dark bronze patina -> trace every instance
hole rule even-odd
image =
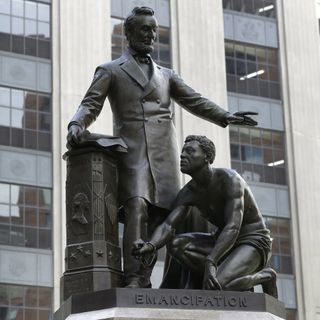
[[[215,148],[213,142],[203,136],[189,136],[186,140],[180,158],[180,167],[182,172],[190,175],[193,179],[183,187],[177,197],[175,208],[164,222],[156,229],[149,242],[136,241],[133,254],[138,257],[151,255],[158,249],[167,244],[167,248],[173,258],[189,268],[190,273],[184,287],[195,289],[243,291],[251,290],[254,286],[262,284],[264,292],[277,298],[276,274],[273,269],[266,267],[271,255],[271,242],[270,233],[266,226],[249,186],[236,171],[230,169],[210,167],[215,155]],[[193,206],[198,208],[205,219],[217,227],[215,233],[189,233],[175,235],[175,229],[187,216]],[[174,269],[173,272],[175,279],[171,276],[170,281],[163,279],[172,287],[179,286],[180,278]],[[167,270],[166,276],[170,278],[170,271]]]
[[[126,51],[120,58],[97,67],[93,81],[68,127],[68,141],[70,145],[76,145],[84,131],[98,116],[103,106],[105,99],[108,98],[113,112],[114,122],[114,134],[122,138],[128,146],[128,152],[120,158],[118,163],[119,181],[119,188],[118,201],[124,212],[124,263],[125,285],[129,287],[150,287],[150,275],[155,259],[147,267],[131,256],[132,243],[140,239],[146,242],[154,227],[166,217],[180,188],[178,154],[176,135],[172,117],[171,98],[182,107],[197,116],[225,128],[229,123],[255,126],[257,123],[247,115],[256,114],[248,112],[229,113],[211,101],[205,98],[188,86],[173,70],[159,66],[150,57],[156,35],[158,24],[152,9],[145,7],[136,7],[125,21],[125,32],[129,45]],[[85,200],[82,200],[82,211],[85,210]],[[81,213],[75,216],[83,221]]]
[[[117,179],[117,157],[126,152],[126,144],[119,138],[93,134],[85,131],[76,146],[71,147],[64,157],[67,163],[66,200],[67,224],[67,245],[65,255],[65,273],[61,280],[61,297],[63,301],[74,293],[89,292],[122,286],[121,251],[119,245],[118,226]]]

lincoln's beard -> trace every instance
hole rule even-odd
[[[141,54],[148,54],[152,53],[154,48],[152,43],[149,45],[144,43],[140,41],[135,41],[134,39],[130,39],[129,46],[138,53]]]

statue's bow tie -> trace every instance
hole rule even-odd
[[[137,55],[136,58],[138,62],[146,64],[150,64],[151,62],[151,60],[149,56],[141,56]]]

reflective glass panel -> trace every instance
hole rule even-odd
[[[25,1],[25,17],[27,18],[36,19],[37,17],[37,3],[35,2],[29,1]]]
[[[10,33],[10,16],[5,15],[1,14],[0,15],[0,32],[6,33]]]
[[[23,17],[24,15],[24,2],[21,0],[11,0],[12,6],[12,14],[16,16],[20,16]]]
[[[38,19],[42,21],[49,22],[50,22],[50,9],[49,5],[45,5],[45,4],[38,3]]]
[[[12,33],[18,35],[23,36],[24,34],[24,22],[23,18],[13,17],[12,18]]]
[[[0,125],[3,126],[10,126],[10,109],[2,107],[0,107]]]
[[[24,118],[24,112],[20,110],[16,110],[12,109],[11,112],[11,126],[14,127],[19,128],[23,128]]]
[[[30,37],[36,37],[37,35],[37,26],[36,21],[27,19],[25,19],[25,36]]]
[[[2,87],[0,87],[0,105],[3,106],[8,106],[9,108],[10,104],[10,89]]]

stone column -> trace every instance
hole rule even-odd
[[[67,246],[65,252],[65,270],[61,285],[61,293],[63,301],[75,293],[96,291],[121,286],[122,277],[121,264],[121,250],[119,246],[118,232],[117,199],[117,169],[115,155],[110,151],[105,151],[100,148],[88,147],[66,152],[65,157],[67,164],[66,199],[67,225]]]

